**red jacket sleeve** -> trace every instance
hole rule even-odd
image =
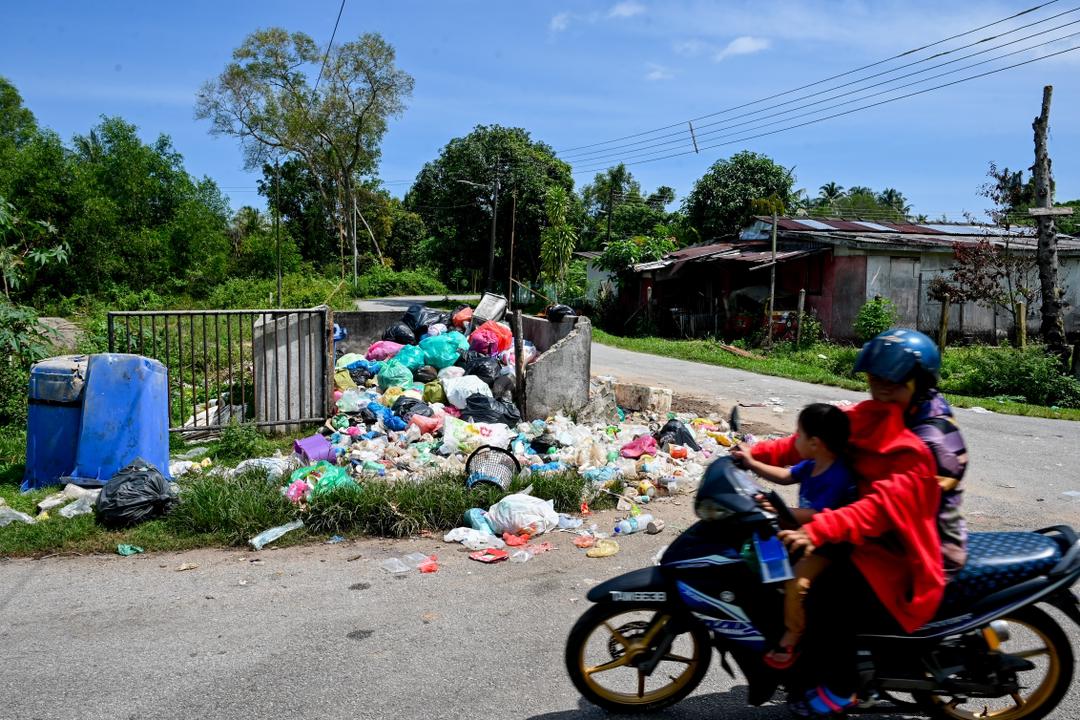
[[[795,448],[795,434],[790,436],[774,440],[766,440],[758,442],[751,447],[751,455],[754,459],[769,465],[780,467],[786,467],[794,465],[802,460]]]
[[[937,506],[940,500],[940,489],[934,478],[935,469],[924,453],[911,452],[904,471],[895,473],[873,482],[868,493],[855,502],[840,508],[819,513],[804,528],[815,544],[847,542],[857,545],[865,543],[867,539],[878,537],[893,529],[907,530],[926,518],[935,518]]]

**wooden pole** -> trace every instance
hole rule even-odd
[[[1015,303],[1016,325],[1016,347],[1023,350],[1026,346],[1027,335],[1026,312],[1026,304],[1022,302]]]
[[[938,337],[938,344],[940,351],[944,351],[946,346],[949,322],[949,316],[951,303],[951,299],[946,295],[943,299],[941,305],[941,313],[939,322]]]
[[[523,333],[522,314],[520,310],[515,310],[513,315],[515,354],[515,371],[516,375],[515,390],[515,402],[523,418],[527,420],[525,366],[523,352]]]
[[[1039,271],[1041,295],[1041,322],[1040,331],[1052,353],[1066,361],[1068,355],[1062,312],[1061,289],[1058,282],[1058,250],[1054,215],[1050,212],[1053,208],[1053,194],[1050,158],[1047,147],[1049,116],[1053,87],[1048,85],[1044,87],[1040,114],[1033,122],[1035,153],[1035,163],[1033,169],[1036,203],[1043,212],[1037,215],[1038,231],[1037,259]]]
[[[1075,378],[1080,379],[1080,341],[1074,345],[1072,354],[1071,369],[1072,374]]]
[[[509,256],[507,299],[507,308],[512,310],[513,298],[513,266],[515,238],[516,212],[516,188],[512,194],[512,209]]]
[[[771,347],[773,339],[773,315],[775,304],[776,257],[777,249],[777,232],[778,214],[774,206],[772,221],[771,243],[772,249],[772,264],[770,270],[770,292],[766,319],[767,329],[767,345]]]
[[[797,310],[796,343],[796,348],[802,347],[801,346],[804,312],[806,293],[805,287],[799,290]]]

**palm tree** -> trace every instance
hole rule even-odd
[[[819,189],[820,193],[819,198],[827,203],[833,202],[843,196],[843,187],[834,182],[830,181],[828,184],[822,185]]]
[[[873,197],[875,195],[874,191],[870,188],[865,186],[853,186],[847,190],[847,195],[849,197],[857,195],[869,195]]]
[[[877,200],[879,203],[897,211],[905,215],[910,211],[911,207],[907,202],[902,193],[893,188],[887,188],[877,195]]]
[[[85,161],[94,162],[100,158],[103,148],[99,137],[95,130],[91,129],[88,135],[84,136],[81,135],[74,138],[74,144],[77,152]]]

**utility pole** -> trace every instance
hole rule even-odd
[[[607,222],[606,237],[605,244],[610,243],[611,239],[611,227],[613,211],[613,194],[614,186],[609,181],[609,197]]]
[[[1051,162],[1047,147],[1049,116],[1053,86],[1044,86],[1040,115],[1033,122],[1035,150],[1034,181],[1037,207],[1029,211],[1038,221],[1038,241],[1037,254],[1041,291],[1041,332],[1051,353],[1067,361],[1068,353],[1062,315],[1061,289],[1058,280],[1058,257],[1055,216],[1071,214],[1071,208],[1053,208]]]
[[[766,319],[767,329],[767,342],[768,346],[772,346],[773,334],[773,315],[775,299],[775,293],[777,242],[777,235],[778,213],[774,203],[772,217],[771,245],[772,259],[770,270],[770,290],[767,315]]]
[[[488,263],[485,285],[485,291],[490,292],[494,291],[494,266],[496,242],[496,229],[497,209],[499,186],[499,178],[496,169],[496,174],[493,182],[492,191],[492,202],[491,207],[492,213]]]
[[[276,249],[276,269],[277,291],[277,307],[282,308],[282,269],[279,213],[280,187],[279,162],[275,157],[275,177],[274,200],[274,229]]]
[[[517,193],[515,188],[512,192],[512,213],[511,222],[510,241],[508,278],[507,297],[508,302],[507,308],[508,310],[512,307],[513,285],[513,266],[516,222],[516,197]]]
[[[357,200],[354,192],[353,197],[352,240],[353,262],[353,280],[355,285],[358,278],[358,256],[357,233],[357,217],[358,213]]]

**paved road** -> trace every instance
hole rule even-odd
[[[1014,416],[957,409],[957,417],[969,448],[971,463],[967,483],[966,513],[975,529],[1022,528],[1065,522],[1080,526],[1080,497],[1063,494],[1080,490],[1080,422]],[[808,403],[837,400],[860,401],[866,394],[743,371],[622,350],[594,343],[592,350],[592,371],[594,375],[612,375],[624,380],[671,388],[677,393],[705,398],[720,408],[738,403],[768,403],[770,398],[778,398],[784,411],[777,413],[773,407],[740,409],[744,418],[774,425],[782,431],[793,431],[798,410]]]
[[[356,300],[357,310],[364,311],[375,311],[398,310],[405,311],[411,304],[434,302],[448,300],[474,304],[481,299],[479,295],[440,295],[418,296],[407,296]]]

